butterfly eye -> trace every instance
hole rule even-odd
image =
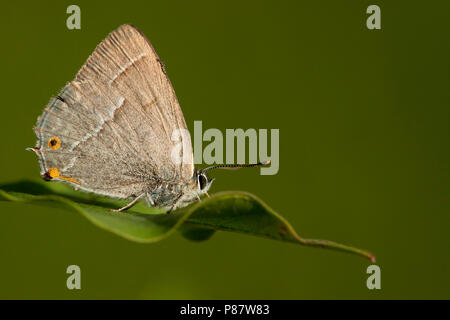
[[[207,183],[207,179],[205,175],[204,174],[200,174],[198,177],[198,185],[200,190],[202,190],[206,187]]]

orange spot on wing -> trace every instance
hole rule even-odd
[[[61,176],[60,173],[59,169],[55,168],[50,168],[48,171],[48,175],[52,178],[56,178],[68,181],[73,183],[80,184],[80,182],[73,178]]]
[[[56,150],[60,148],[62,143],[59,137],[53,137],[48,141],[48,145],[52,150]]]
[[[48,172],[50,177],[52,178],[56,178],[60,176],[60,171],[56,168],[50,168]]]

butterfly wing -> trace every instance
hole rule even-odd
[[[57,97],[52,99],[37,123],[35,130],[38,140],[35,151],[39,155],[42,176],[49,180],[55,179],[75,184],[81,189],[111,196],[122,197],[136,196],[167,181],[189,180],[193,174],[193,165],[191,145],[183,115],[171,84],[157,55],[148,40],[134,26],[124,25],[111,33],[98,46],[80,70],[73,81],[63,88]],[[172,151],[177,145],[181,146],[180,151],[191,159],[180,163],[172,161]],[[182,133],[178,140],[173,140],[172,136],[176,130]]]

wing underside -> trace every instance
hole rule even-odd
[[[174,146],[181,142],[171,140],[174,130],[187,129],[183,115],[170,82],[159,59],[148,40],[135,28],[126,24],[112,33],[100,43],[72,81],[62,89],[58,96],[52,99],[38,121],[35,129],[38,140],[35,150],[40,159],[41,173],[46,179],[54,179],[71,183],[85,190],[117,197],[132,197],[168,181],[190,179],[193,174],[193,163],[174,163],[171,158],[171,153]],[[192,160],[191,141],[184,141],[182,152],[189,154]],[[181,139],[190,139],[185,134]]]

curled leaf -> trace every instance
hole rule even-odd
[[[83,215],[93,223],[101,228],[133,241],[150,243],[163,239],[178,229],[186,238],[197,241],[209,239],[217,230],[243,233],[310,246],[314,246],[343,251],[359,255],[368,258],[371,262],[375,261],[375,256],[367,251],[327,240],[305,239],[300,237],[286,220],[254,195],[244,192],[222,192],[186,207],[168,214],[140,203],[125,212],[112,213],[109,209],[123,206],[126,202],[75,191],[65,185],[54,183],[39,183],[28,180],[0,186],[0,200],[17,202],[32,203],[48,206],[57,206],[75,211]]]

